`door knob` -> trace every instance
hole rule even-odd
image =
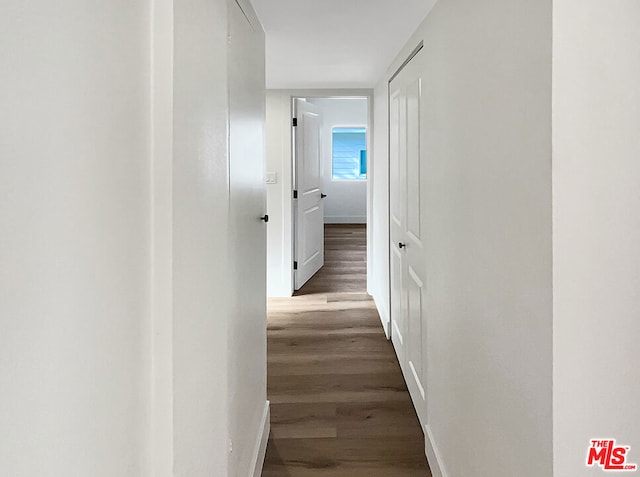
[[[406,244],[401,242],[397,244],[399,245],[398,246],[400,249],[405,248],[406,248]]]
[[[326,194],[322,193],[321,194],[321,198],[325,198],[328,196]]]
[[[264,216],[260,218],[260,219],[266,223],[269,221],[269,217],[266,213]]]

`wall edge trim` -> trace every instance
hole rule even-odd
[[[386,338],[390,341],[390,320],[387,312],[385,308],[380,306],[375,294],[372,296],[379,315]]]
[[[367,216],[325,216],[324,220],[325,224],[366,224],[367,220]]]
[[[253,456],[253,471],[251,475],[254,477],[259,477],[261,476],[265,458],[268,439],[270,431],[270,401],[266,400],[262,420],[255,445]]]
[[[425,435],[425,451],[431,472],[433,477],[448,477],[448,475],[443,464],[442,458],[439,452],[429,425],[424,425]]]

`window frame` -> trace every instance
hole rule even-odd
[[[331,145],[330,158],[330,176],[332,182],[340,182],[338,183],[353,182],[361,183],[367,181],[369,177],[369,170],[368,163],[369,159],[368,148],[368,129],[367,125],[357,124],[348,124],[342,125],[332,125],[330,128]],[[333,171],[333,154],[334,144],[333,135],[335,129],[364,129],[365,139],[366,165],[367,171],[363,178],[352,178],[348,179],[334,178]]]

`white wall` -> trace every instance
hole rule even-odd
[[[389,265],[390,260],[389,251],[389,121],[388,80],[381,80],[374,90],[373,110],[374,114],[373,147],[368,159],[373,166],[373,175],[369,177],[372,200],[369,228],[371,232],[371,239],[367,246],[371,251],[371,257],[368,261],[368,268],[371,272],[369,282],[369,288],[378,310],[386,336],[389,337],[390,328]]]
[[[228,416],[230,427],[229,476],[255,476],[254,461],[262,458],[269,432],[269,419],[266,388],[266,233],[268,226],[260,218],[266,213],[266,198],[264,179],[265,165],[264,161],[265,149],[264,131],[265,113],[265,71],[264,34],[249,2],[241,0],[242,10],[234,1],[229,0],[228,60],[229,116],[229,240],[226,252],[229,262],[226,279],[228,283],[231,303],[227,338],[228,354]],[[257,469],[260,476],[261,464]]]
[[[0,381],[0,475],[24,477],[84,475],[109,477],[146,475],[149,414],[150,354],[149,285],[150,207],[150,4],[146,1],[86,2],[79,0],[62,0],[58,2],[6,0],[0,6],[0,105]]]
[[[138,477],[233,475],[252,471],[262,442],[258,423],[231,431],[230,415],[264,416],[266,356],[242,351],[255,348],[256,335],[264,345],[264,313],[253,317],[230,339],[231,301],[242,291],[230,284],[229,221],[243,218],[230,209],[229,163],[240,159],[229,154],[229,130],[248,128],[260,137],[263,119],[260,113],[248,123],[230,118],[227,63],[236,65],[243,51],[229,53],[227,0],[175,0],[112,2],[106,6],[69,0],[55,3],[7,1],[0,8],[0,60],[4,67],[0,86],[0,218],[0,378],[4,384],[0,399],[0,474],[25,477],[80,475]],[[241,389],[247,398],[231,399],[231,391]],[[228,442],[234,436],[233,457]],[[260,84],[254,94],[261,98]]]
[[[228,467],[228,348],[227,337],[230,287],[226,276],[227,236],[228,222],[227,211],[229,202],[227,133],[228,129],[227,56],[227,8],[225,0],[176,0],[174,4],[174,82],[172,194],[173,230],[172,278],[173,282],[173,322],[174,468],[175,476],[226,475]]]
[[[151,347],[151,400],[150,451],[148,456],[151,476],[160,477],[172,477],[174,457],[173,440],[174,425],[173,400],[173,259],[173,213],[172,200],[173,138],[174,74],[173,0],[155,0],[152,13],[152,31],[151,84],[152,100],[151,117],[152,121],[151,210],[151,281],[150,285],[151,329],[152,334]]]
[[[323,193],[327,194],[324,206],[325,223],[366,223],[367,215],[367,181],[348,181],[332,180],[332,127],[357,126],[367,128],[368,120],[368,102],[366,98],[310,98],[309,102],[317,105],[320,109],[322,117],[322,163]]]
[[[426,116],[423,166],[430,181],[424,185],[427,223],[427,350],[428,452],[434,473],[455,477],[477,475],[497,477],[538,477],[552,474],[552,358],[551,141],[551,2],[532,2],[525,0],[443,0],[438,3],[376,88],[376,135],[374,157],[374,229],[382,231],[389,203],[384,195],[378,196],[387,159],[380,134],[386,134],[385,89],[389,77],[420,41],[424,39],[422,88]],[[377,233],[374,245],[376,263],[389,259]],[[376,303],[386,303],[386,282],[376,285]]]
[[[266,172],[277,172],[278,184],[267,184],[267,210],[270,218],[267,235],[267,295],[271,297],[291,296],[293,289],[292,268],[293,264],[292,251],[292,173],[291,138],[292,97],[316,98],[342,96],[359,96],[371,98],[372,90],[268,90],[266,98]],[[375,172],[369,168],[369,177]]]
[[[600,468],[585,468],[585,458],[590,438],[616,438],[619,445],[630,445],[629,463],[640,464],[640,345],[640,181],[640,57],[637,52],[640,41],[640,3],[629,0],[617,0],[605,3],[592,0],[555,0],[554,5],[553,120],[554,274],[554,467],[556,476],[603,475]]]
[[[287,92],[273,91],[267,91],[266,100],[266,128],[265,132],[266,150],[266,171],[277,173],[277,184],[267,184],[267,211],[270,218],[267,229],[267,296],[273,297],[284,296],[291,296],[293,290],[292,223],[292,194],[291,121],[292,109],[291,96]]]

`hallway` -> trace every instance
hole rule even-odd
[[[425,456],[423,436],[391,344],[385,337],[373,302],[366,292],[366,239],[365,226],[325,225],[325,266],[292,298],[270,299],[268,307],[268,398],[271,402],[271,431],[263,473],[263,477],[332,476],[431,476]]]

